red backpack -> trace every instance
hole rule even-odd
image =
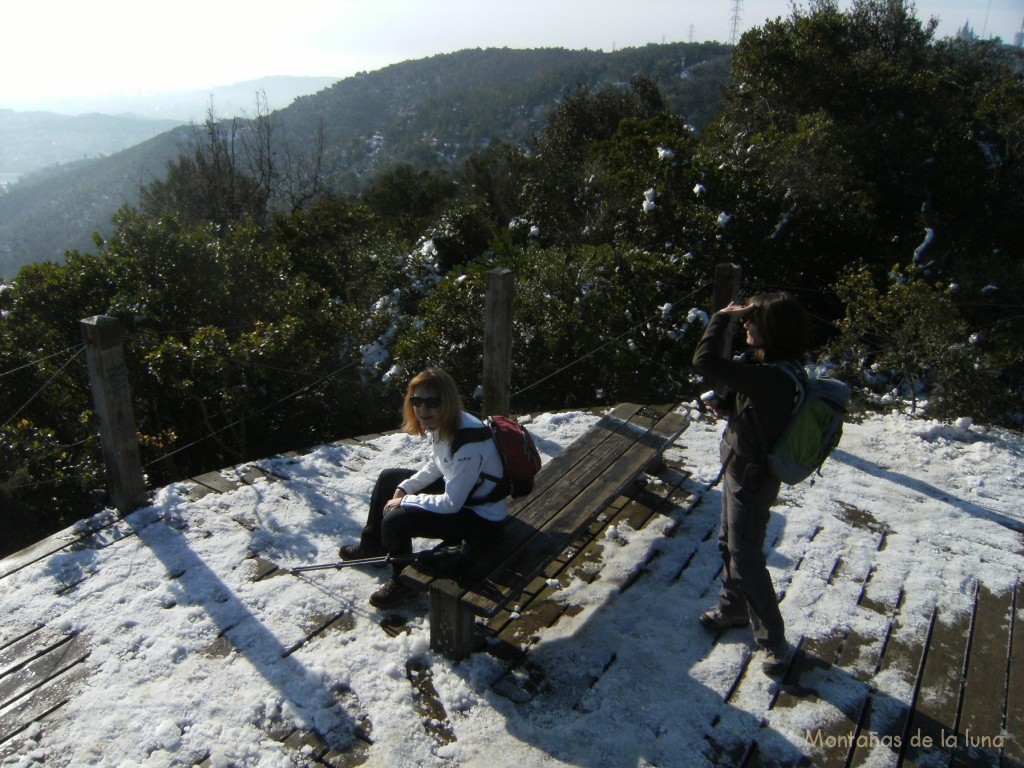
[[[466,443],[493,439],[503,462],[504,474],[499,478],[481,472],[481,477],[496,483],[496,488],[482,498],[471,498],[470,501],[489,503],[508,496],[517,497],[525,496],[533,490],[535,477],[541,466],[541,458],[530,433],[515,419],[499,415],[484,417],[484,427],[469,427],[460,429],[452,443],[452,456]]]

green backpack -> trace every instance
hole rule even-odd
[[[796,402],[791,416],[781,436],[767,457],[770,470],[781,482],[792,485],[800,483],[817,471],[820,476],[820,467],[839,443],[842,435],[843,419],[851,392],[849,385],[835,379],[809,378],[803,368],[788,362],[773,363],[791,377],[797,389]]]

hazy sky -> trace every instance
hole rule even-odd
[[[347,76],[405,60],[476,47],[558,47],[609,50],[658,42],[730,40],[734,0],[286,0],[272,3],[262,0],[89,0],[21,0],[0,10],[0,108],[45,108],[62,98],[201,89],[275,75]],[[923,0],[916,5],[918,18],[940,17],[939,36],[953,35],[968,19],[976,34],[1011,41],[1024,20],[1024,0]],[[740,31],[790,13],[790,0],[740,0]]]

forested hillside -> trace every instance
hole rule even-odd
[[[721,84],[727,75],[731,47],[713,43],[657,45],[608,53],[557,49],[530,50],[478,49],[407,62],[348,78],[271,114],[257,92],[252,92],[251,120],[232,120],[231,127],[240,138],[264,131],[255,141],[267,141],[281,164],[289,164],[291,176],[300,176],[315,161],[318,189],[344,194],[358,193],[375,174],[406,161],[422,168],[451,169],[479,149],[503,143],[525,147],[544,126],[547,115],[567,91],[627,83],[634,74],[644,74],[657,82],[673,110],[699,128],[709,122],[721,105]],[[19,266],[36,261],[60,261],[66,249],[89,249],[95,231],[107,236],[113,231],[112,216],[122,204],[138,204],[140,188],[165,175],[167,163],[175,159],[188,144],[190,131],[178,128],[123,152],[34,175],[0,196],[0,277],[11,278]]]
[[[454,373],[471,408],[480,382],[484,275],[495,266],[512,268],[516,283],[512,411],[691,399],[702,385],[689,364],[710,302],[710,277],[718,262],[739,264],[746,292],[790,290],[812,311],[816,360],[857,387],[859,406],[920,408],[937,417],[967,417],[1019,427],[1024,421],[1024,353],[1019,343],[1024,301],[1024,126],[1022,51],[984,41],[938,40],[901,0],[856,0],[847,12],[824,2],[746,33],[732,54],[719,108],[712,114],[687,110],[686,84],[701,110],[708,104],[698,72],[721,61],[684,46],[651,46],[651,67],[641,73],[614,55],[594,54],[603,71],[588,85],[563,63],[564,51],[541,52],[527,93],[558,93],[546,103],[482,85],[513,76],[515,52],[465,52],[352,78],[317,96],[243,125],[210,121],[183,133],[164,173],[144,185],[135,206],[121,208],[103,241],[68,254],[66,262],[26,265],[0,294],[0,501],[15,544],[89,513],[105,502],[78,320],[101,312],[120,319],[146,471],[153,486],[256,457],[394,426],[406,377],[427,364],[442,364]]]

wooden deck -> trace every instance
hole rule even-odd
[[[799,641],[799,651],[780,685],[769,685],[748,658],[720,682],[720,706],[708,709],[703,725],[703,746],[721,766],[812,765],[824,768],[875,765],[1024,767],[1024,589],[996,595],[980,584],[975,591],[972,611],[947,620],[937,594],[929,622],[911,621],[905,613],[906,593],[884,602],[871,595],[872,570],[858,573],[840,557],[818,577],[823,592],[852,581],[861,585],[857,605],[878,615],[888,629],[880,636],[848,632]],[[489,652],[505,662],[505,672],[492,682],[494,691],[520,703],[540,694],[550,670],[535,659],[534,642],[539,632],[575,612],[553,594],[574,579],[599,579],[605,528],[625,524],[638,531],[655,519],[670,518],[669,536],[683,537],[696,548],[712,546],[718,528],[712,515],[694,515],[699,506],[686,468],[670,453],[653,482],[635,484],[613,502],[595,524],[526,590],[519,603],[488,621]],[[35,729],[45,728],[91,674],[88,639],[50,626],[4,627],[0,639],[0,762],[21,753]],[[111,547],[136,533],[122,521],[111,519],[93,530],[65,531],[0,562],[0,589],[10,574],[64,550]],[[272,735],[275,739],[308,755],[311,765],[352,766],[365,762],[372,739],[372,722],[358,722],[354,739],[341,746],[332,735],[291,728]],[[439,746],[455,741],[455,729],[433,685],[430,667],[411,665],[405,670],[427,733]],[[805,744],[780,748],[774,728],[822,701],[841,714],[805,729]],[[279,479],[249,467],[193,479],[190,493],[197,497],[261,480],[273,482]],[[304,617],[304,639],[281,652],[287,654],[325,632],[349,632],[355,622],[345,609],[334,615]],[[693,555],[673,564],[674,580],[714,596],[716,574],[692,572]],[[889,694],[875,681],[895,672],[914,682],[909,703]],[[886,531],[849,503],[849,518],[873,534],[879,552],[885,547]],[[619,590],[621,602],[650,578],[652,561],[637,564],[634,574]],[[274,563],[259,560],[257,578],[283,576]],[[409,630],[400,623],[381,627],[391,635]],[[622,662],[613,650],[602,674]],[[734,714],[739,710],[764,713],[755,721]],[[710,637],[708,653],[727,638]],[[805,562],[799,559],[792,568],[799,573]],[[73,589],[77,582],[70,580],[61,591]],[[813,543],[814,530],[802,544]]]

